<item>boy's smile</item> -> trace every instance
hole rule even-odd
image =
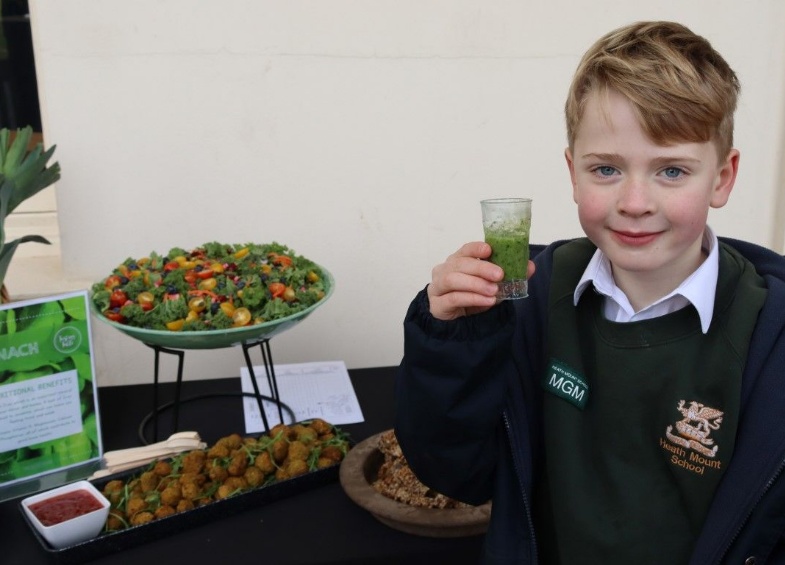
[[[700,265],[705,257],[700,247],[710,207],[721,208],[727,201],[736,177],[739,153],[734,149],[720,162],[714,142],[680,142],[665,146],[656,144],[645,134],[629,101],[617,92],[610,90],[605,97],[594,93],[589,95],[572,151],[565,151],[573,186],[573,193],[582,227],[587,235],[609,258],[616,283],[625,293],[636,311],[647,306],[672,291]]]

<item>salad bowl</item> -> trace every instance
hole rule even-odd
[[[128,325],[108,319],[99,311],[91,297],[90,306],[94,317],[113,328],[148,345],[174,349],[217,349],[246,344],[252,345],[279,334],[297,325],[309,316],[333,294],[335,286],[334,278],[330,272],[320,266],[323,275],[324,295],[319,301],[300,311],[288,316],[252,325],[233,328],[196,331],[181,331],[157,330]]]

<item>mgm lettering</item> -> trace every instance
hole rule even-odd
[[[567,396],[571,397],[580,403],[583,402],[586,391],[584,387],[575,384],[573,381],[562,376],[557,376],[557,373],[552,373],[548,382],[549,386],[554,389],[559,390]]]

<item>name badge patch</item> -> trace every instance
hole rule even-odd
[[[545,390],[567,401],[581,409],[585,407],[588,397],[589,388],[588,384],[584,378],[566,365],[555,360],[551,360],[542,383]]]

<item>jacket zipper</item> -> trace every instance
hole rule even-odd
[[[514,436],[515,435],[510,424],[507,411],[505,409],[503,416],[505,426],[510,443],[511,453],[515,474],[516,474],[526,513],[526,517],[529,528],[532,543],[534,563],[538,563],[538,552],[532,515],[527,494],[523,485],[522,472],[516,454]]]
[[[719,556],[717,563],[721,563],[724,558],[739,536],[757,506],[774,483],[780,476],[785,468],[785,459],[780,464],[775,473],[767,482],[755,503],[745,517]]]

